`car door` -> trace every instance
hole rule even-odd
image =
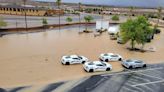
[[[96,64],[96,71],[104,71],[106,68],[103,64]]]
[[[135,66],[138,67],[142,67],[141,61],[135,61]]]
[[[111,55],[111,59],[109,60],[113,61],[117,61],[118,60],[118,56],[116,55]]]
[[[78,63],[80,63],[80,59],[78,58],[71,58],[73,59],[72,62],[73,64]]]

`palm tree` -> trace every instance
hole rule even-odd
[[[58,7],[59,13],[59,32],[60,30],[60,10],[61,0],[56,0],[56,3]]]
[[[43,28],[46,29],[48,22],[46,18],[43,18],[42,20]]]
[[[132,6],[129,7],[129,11],[130,13],[129,17],[130,19],[133,14],[134,7]]]
[[[103,24],[104,14],[103,12],[105,8],[103,5],[101,9],[102,13],[101,11],[102,14],[101,19],[101,27],[102,29],[102,24],[103,26],[102,22]]]
[[[81,17],[80,11],[81,13],[81,5],[82,5],[79,1],[79,32],[80,32],[81,20],[80,16]]]
[[[158,20],[156,26],[157,27],[158,27],[159,21],[161,17],[162,7],[158,7],[157,10],[158,10],[157,14]]]
[[[6,27],[7,26],[7,22],[4,21],[3,17],[0,17],[0,29],[2,27]]]
[[[86,25],[85,31],[88,31],[87,27],[87,23],[92,22],[90,21],[95,19],[91,16],[89,15],[84,17],[85,23],[85,27]]]
[[[26,1],[28,0],[23,0],[24,4],[24,8],[25,18],[25,27],[27,32],[27,26],[28,28],[27,21],[27,16],[25,6],[26,8]]]

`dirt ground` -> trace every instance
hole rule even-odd
[[[75,65],[65,66],[60,63],[60,60],[63,55],[67,55],[74,54],[83,55],[87,57],[91,60],[98,60],[98,56],[102,53],[108,53],[106,52],[117,53],[121,55],[125,58],[123,59],[134,58],[141,59],[148,63],[157,63],[164,62],[164,32],[160,33],[162,34],[155,35],[155,39],[150,43],[146,44],[145,49],[152,47],[156,48],[156,52],[148,52],[144,53],[138,52],[131,52],[126,49],[130,44],[123,45],[117,44],[117,42],[113,40],[110,40],[108,33],[104,33],[100,36],[94,37],[93,33],[85,34],[78,34],[78,28],[72,27],[70,28],[65,28],[60,31],[56,29],[51,31],[37,33],[21,34],[14,34],[5,36],[0,39],[0,87],[12,87],[26,85],[34,85],[48,83],[54,83],[52,82],[71,80],[94,74],[98,74],[101,72],[95,73],[87,73],[83,70],[82,65]],[[123,69],[120,62],[110,62],[113,66],[113,70],[105,73],[115,72],[116,71],[120,71]],[[161,30],[164,31],[164,29]]]

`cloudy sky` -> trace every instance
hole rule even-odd
[[[108,5],[114,5],[118,6],[116,5],[123,6],[135,6],[150,7],[157,7],[161,6],[164,7],[164,0],[62,0],[62,2],[66,2],[70,3],[68,2],[74,3],[78,3],[79,2],[87,4],[98,4],[101,5],[99,4]],[[47,1],[52,2],[56,0],[34,0],[37,1]]]

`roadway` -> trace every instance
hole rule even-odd
[[[6,21],[8,25],[5,27],[2,28],[14,28],[25,27],[25,18],[24,16],[8,15],[3,15],[1,14],[0,16],[2,16],[4,20],[5,21]],[[42,26],[42,19],[45,18],[47,19],[48,23],[48,24],[52,25],[50,24],[57,24],[59,23],[59,19],[58,16],[50,17],[46,17],[42,16],[44,17],[32,16],[27,16],[27,21],[28,27],[31,27]],[[66,21],[66,18],[69,17],[67,16],[72,17],[74,23],[75,22],[79,22],[79,16],[77,15],[69,14],[71,15],[67,15],[61,16],[60,21],[61,21],[61,25],[62,24],[68,23]],[[81,22],[84,22],[84,16],[89,15],[93,16],[94,20],[91,22],[96,22],[94,21],[99,20],[103,17],[101,15],[93,14],[91,14],[81,13]],[[110,16],[105,15],[104,18],[104,19],[108,20],[112,17]],[[121,16],[120,19],[122,20],[126,20],[126,17],[125,16]]]

